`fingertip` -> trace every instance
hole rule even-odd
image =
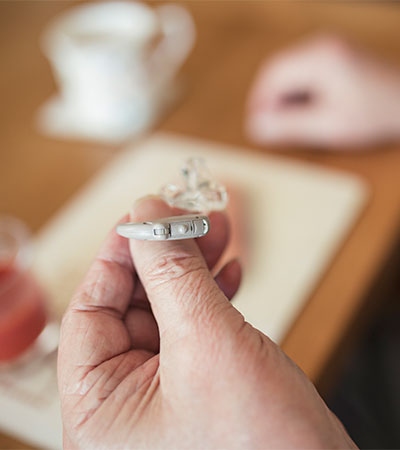
[[[221,270],[218,274],[215,279],[216,283],[223,292],[228,299],[231,300],[237,292],[240,286],[242,275],[242,270],[241,265],[238,259],[234,259],[227,263]]]
[[[229,221],[225,211],[214,211],[209,214],[210,226],[210,230],[207,235],[197,240],[197,243],[206,261],[209,268],[212,269],[218,261],[226,247],[229,240],[230,230]]]
[[[239,285],[241,280],[242,274],[242,267],[240,262],[238,258],[236,258],[227,263],[226,268],[227,266],[227,277],[231,282],[236,281]]]
[[[225,239],[228,237],[230,229],[229,220],[226,211],[211,211],[208,217],[210,220],[210,230],[216,231],[226,236]]]
[[[104,241],[97,254],[97,258],[116,262],[120,265],[125,267],[133,271],[133,266],[131,257],[128,248],[129,247],[126,239],[122,237],[116,232],[116,228],[118,224],[124,223],[130,220],[129,214],[125,214],[116,224],[111,230],[106,237]]]

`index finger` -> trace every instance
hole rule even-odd
[[[130,337],[122,319],[129,305],[134,286],[134,270],[127,240],[119,236],[113,229],[109,234],[85,278],[73,297],[63,319],[61,334],[59,354],[59,369],[61,388],[64,380],[71,384],[71,377],[82,376],[82,373],[117,355],[130,349],[131,343]],[[127,221],[126,215],[121,221]],[[81,373],[76,375],[76,369]]]

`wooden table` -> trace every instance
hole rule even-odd
[[[184,3],[194,16],[198,31],[197,45],[183,70],[187,91],[183,101],[159,125],[159,129],[177,132],[232,144],[254,147],[243,133],[244,103],[254,72],[262,59],[302,36],[323,29],[340,32],[385,57],[400,64],[400,7],[394,4],[382,4],[295,2],[229,2],[193,1]],[[72,6],[72,2],[12,2],[2,1],[0,5],[0,52],[2,63],[0,77],[0,212],[14,214],[24,220],[36,231],[97,171],[110,161],[120,148],[113,146],[53,140],[41,135],[35,130],[34,115],[39,105],[52,94],[55,88],[48,65],[38,47],[39,35],[49,19],[64,9]],[[327,166],[341,168],[361,175],[369,182],[372,192],[370,203],[306,305],[283,344],[283,348],[322,390],[338,360],[338,350],[348,348],[349,337],[365,318],[366,305],[376,305],[386,287],[392,285],[393,258],[399,236],[400,202],[400,152],[395,147],[362,154],[317,153],[308,151],[283,151],[286,156]],[[4,436],[0,436],[0,448],[20,448],[26,446]],[[259,148],[254,151],[269,152],[273,150]],[[382,278],[384,268],[389,275]]]

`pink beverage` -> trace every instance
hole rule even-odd
[[[19,356],[32,345],[43,329],[46,323],[46,312],[44,296],[29,270],[30,261],[29,242],[29,234],[26,228],[19,220],[9,217],[0,217],[0,363],[13,360]]]

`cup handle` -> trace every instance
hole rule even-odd
[[[180,68],[193,47],[196,35],[195,26],[192,18],[189,12],[181,6],[171,4],[169,5],[162,5],[157,7],[156,11],[159,16],[163,38],[152,54],[152,68],[156,70],[164,81],[166,81],[173,77]]]

